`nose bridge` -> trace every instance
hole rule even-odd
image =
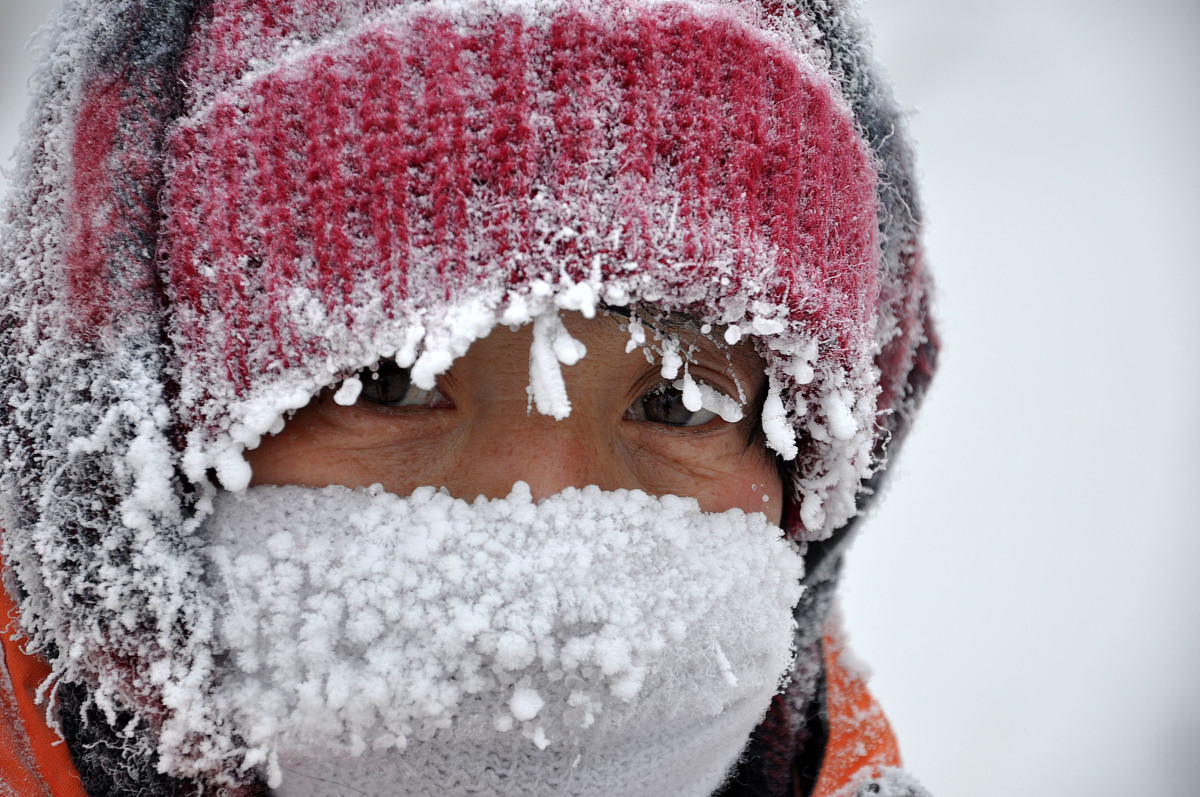
[[[481,494],[490,497],[506,496],[515,481],[522,480],[529,484],[533,498],[538,501],[571,486],[578,487],[595,484],[605,489],[615,488],[617,465],[611,444],[596,425],[585,420],[576,412],[560,421],[534,411],[527,413],[523,411],[516,413],[496,413],[477,421],[465,444],[460,497],[469,499]]]

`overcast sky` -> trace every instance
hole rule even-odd
[[[877,21],[878,49],[912,118],[924,180],[929,259],[939,279],[939,310],[945,347],[941,371],[890,492],[852,551],[847,570],[846,609],[852,641],[877,673],[872,684],[894,722],[909,765],[939,795],[1057,795],[1200,794],[1200,524],[1197,453],[1200,448],[1200,160],[1196,148],[1200,95],[1200,5],[1162,0],[871,0],[866,12]]]
[[[863,529],[846,569],[844,610],[852,643],[876,673],[871,683],[896,727],[908,765],[938,797],[1192,795],[1200,789],[1200,494],[1200,420],[1200,162],[1194,138],[1200,122],[1200,5],[1176,0],[871,0],[865,5],[902,103],[913,107],[928,224],[927,254],[939,281],[938,311],[945,347],[941,371],[883,503]],[[29,60],[20,46],[53,4],[39,0],[0,0],[0,152],[14,147]]]

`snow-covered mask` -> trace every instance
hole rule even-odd
[[[218,604],[216,709],[249,749],[245,767],[259,767],[280,797],[350,795],[552,794],[557,795],[709,795],[719,786],[788,671],[803,561],[775,524],[739,510],[705,514],[694,499],[573,487],[536,504],[520,481],[506,498],[468,502],[427,487],[405,498],[376,489],[261,487],[221,496],[204,530],[207,582]]]

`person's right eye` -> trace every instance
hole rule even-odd
[[[433,407],[441,395],[436,387],[431,390],[423,390],[412,383],[409,369],[401,368],[393,361],[381,361],[375,369],[365,369],[357,375],[363,386],[359,398],[384,407]]]

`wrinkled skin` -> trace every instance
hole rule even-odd
[[[528,483],[536,500],[568,488],[593,484],[607,490],[623,488],[694,497],[705,511],[719,512],[734,508],[766,514],[777,525],[782,518],[782,482],[773,457],[757,434],[758,408],[766,388],[762,362],[747,343],[727,348],[697,333],[680,334],[685,349],[692,344],[691,376],[727,395],[746,398],[744,419],[730,424],[707,410],[687,412],[674,390],[664,388],[660,364],[648,362],[642,348],[626,354],[628,334],[615,317],[563,318],[574,337],[587,346],[587,356],[562,370],[573,412],[561,422],[531,409],[528,393],[531,328],[498,328],[478,342],[439,379],[435,391],[405,390],[404,373],[393,367],[390,383],[363,373],[364,393],[350,407],[336,403],[332,389],[322,392],[288,421],[284,430],[247,453],[256,484],[340,485],[357,487],[380,483],[389,491],[403,496],[422,485],[445,487],[455,498],[505,497],[518,479]]]

